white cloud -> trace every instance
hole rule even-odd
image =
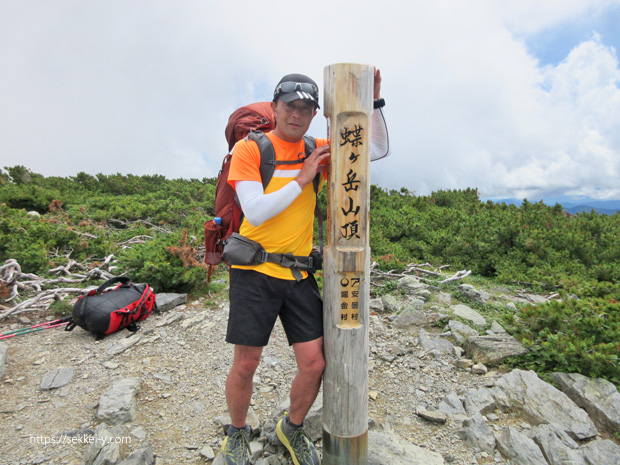
[[[569,0],[541,2],[532,0],[413,3],[361,1],[357,3],[321,0],[313,4],[277,0],[263,6],[250,1],[226,2],[182,0],[173,5],[163,1],[28,2],[9,0],[0,5],[0,60],[4,66],[0,78],[0,154],[2,167],[21,164],[45,175],[72,175],[80,171],[91,173],[163,174],[168,177],[216,177],[227,146],[223,133],[229,114],[237,107],[255,100],[270,99],[273,86],[284,73],[301,72],[314,77],[322,88],[324,66],[339,62],[373,63],[382,69],[393,157],[372,165],[372,181],[384,187],[408,189],[421,194],[440,189],[478,187],[484,196],[536,195],[557,190],[589,192],[620,198],[616,185],[620,155],[619,72],[617,55],[596,36],[576,47],[557,67],[542,67],[525,47],[523,37],[584,15],[599,15],[618,1]],[[324,136],[326,121],[320,113],[310,129],[313,135]]]
[[[602,14],[611,7],[619,5],[619,0],[506,0],[498,3],[501,16],[509,29],[518,34],[529,35],[535,34],[543,30],[577,18],[594,17]]]

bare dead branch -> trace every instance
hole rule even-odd
[[[116,244],[122,248],[123,249],[130,247],[131,245],[144,243],[148,240],[152,240],[153,238],[152,236],[144,235],[140,235],[129,239],[129,240]]]
[[[471,270],[463,270],[458,272],[453,276],[442,281],[436,284],[443,284],[460,279],[462,279],[468,276],[472,273]]]
[[[77,288],[60,288],[58,289],[45,290],[31,298],[24,301],[0,315],[0,321],[10,315],[23,313],[29,311],[33,311],[47,309],[53,300],[58,300],[58,296],[62,294],[82,294],[87,291],[87,289]]]
[[[374,276],[385,279],[394,278],[400,278],[417,274],[430,275],[439,278],[443,278],[442,281],[436,282],[438,281],[420,277],[419,279],[423,281],[431,282],[434,284],[444,284],[455,280],[462,279],[471,274],[471,271],[463,270],[458,272],[452,276],[449,276],[439,271],[449,267],[451,265],[443,265],[438,268],[434,268],[431,264],[427,263],[423,264],[410,264],[406,265],[404,270],[400,272],[396,270],[392,270],[385,272],[376,269],[378,263],[374,262],[370,265],[371,277]],[[382,285],[370,282],[375,286],[380,287]],[[427,267],[433,270],[423,269]]]
[[[41,277],[30,273],[22,273],[19,263],[15,259],[10,259],[0,266],[0,288],[4,294],[0,298],[5,303],[14,303],[12,307],[1,306],[4,313],[0,313],[0,321],[10,315],[29,311],[46,310],[54,300],[60,300],[69,294],[82,293],[86,290],[81,288],[59,287],[51,290],[45,288],[66,284],[78,284],[93,280],[108,280],[116,276],[111,273],[99,267],[92,268],[85,273],[75,273],[73,269],[88,270],[88,265],[71,260],[66,265],[58,267],[50,271],[54,276],[50,278]],[[113,254],[104,259],[104,264],[108,269],[112,269]],[[19,303],[20,292],[27,294],[36,294]]]

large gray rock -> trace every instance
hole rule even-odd
[[[462,403],[458,396],[455,392],[451,392],[450,394],[443,399],[440,403],[438,408],[449,416],[454,417],[458,415],[466,415],[466,412]]]
[[[155,461],[154,452],[152,444],[146,443],[143,447],[133,452],[123,460],[119,465],[154,465]]]
[[[564,393],[540,379],[534,371],[527,371],[517,369],[499,378],[496,383],[493,392],[497,404],[501,407],[509,408],[519,412],[531,423],[535,425],[544,424],[556,424],[576,439],[587,439],[596,435],[598,431],[586,412],[580,408]]]
[[[93,439],[86,448],[84,463],[86,465],[109,465],[118,463],[120,459],[120,453],[119,444],[113,440],[118,435],[105,423],[101,423],[94,432]]]
[[[371,299],[369,302],[369,309],[371,312],[382,313],[384,312],[384,305],[381,299]]]
[[[157,293],[156,296],[157,311],[162,312],[166,312],[174,308],[187,302],[187,294],[163,293]]]
[[[137,378],[125,378],[113,380],[110,386],[104,394],[100,397],[97,417],[109,424],[116,425],[132,422],[135,418],[136,414],[136,396],[140,387],[140,380]]]
[[[532,438],[539,447],[550,465],[564,465],[568,464],[575,465],[586,465],[584,454],[579,448],[579,444],[560,428],[554,425],[541,425],[532,430]]]
[[[620,394],[615,386],[610,382],[601,378],[595,379],[584,376],[580,374],[558,373],[553,373],[551,376],[552,380],[556,382],[562,391],[566,394],[578,405],[586,410],[594,421],[599,427],[613,431],[620,431]]]
[[[40,390],[50,390],[62,387],[68,384],[72,380],[74,373],[74,367],[61,367],[50,371],[45,375],[40,386]]]
[[[479,336],[478,331],[465,324],[455,320],[450,320],[448,323],[448,327],[453,334],[460,334],[465,339],[470,337]]]
[[[498,335],[475,336],[467,338],[464,343],[463,347],[471,358],[477,362],[490,366],[494,366],[499,364],[506,359],[510,357],[524,355],[528,350],[512,336],[508,334],[496,334]]]
[[[610,440],[597,440],[589,443],[581,448],[583,452],[587,465],[600,465],[605,464],[616,465],[620,465],[620,447]]]
[[[443,457],[439,454],[419,447],[414,445],[394,434],[383,432],[369,431],[368,436],[368,465],[444,465]]]
[[[486,319],[479,313],[467,306],[462,304],[457,305],[450,307],[455,315],[472,322],[476,325],[481,326],[486,326]]]
[[[450,342],[444,339],[429,336],[427,332],[423,329],[420,329],[418,336],[420,345],[424,350],[428,351],[435,350],[441,353],[454,353],[454,345]]]
[[[7,355],[8,353],[8,344],[4,342],[0,342],[0,379],[1,379],[5,371]]]
[[[412,326],[416,326],[421,327],[425,326],[428,322],[427,318],[423,311],[414,308],[410,308],[405,310],[396,316],[392,322],[393,326],[401,328],[407,328]]]
[[[509,426],[500,433],[496,435],[496,444],[502,455],[508,459],[511,464],[520,465],[548,465],[541,450],[533,440],[522,434],[515,427]]]
[[[395,296],[391,294],[388,294],[381,297],[384,308],[388,313],[393,313],[398,312],[401,308],[401,304]]]
[[[493,412],[497,406],[490,390],[486,388],[480,388],[478,389],[472,389],[466,392],[463,399],[463,404],[468,415],[472,416],[479,412],[485,414]]]
[[[491,298],[490,294],[484,291],[480,291],[473,286],[468,284],[461,284],[458,288],[461,293],[470,300],[474,302],[481,303],[485,303]]]
[[[456,432],[465,443],[478,450],[493,453],[496,441],[492,431],[487,425],[481,413],[477,412],[473,417],[464,420],[462,428]]]
[[[428,289],[428,285],[421,282],[418,278],[411,276],[406,276],[398,280],[397,287],[398,289],[405,292],[408,296],[414,296],[424,301],[428,300],[431,294],[431,293]]]

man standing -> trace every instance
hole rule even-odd
[[[226,397],[232,423],[222,447],[228,465],[246,465],[250,463],[249,432],[246,420],[253,389],[253,377],[276,320],[279,315],[289,343],[293,347],[298,370],[291,387],[289,414],[276,425],[276,434],[289,451],[295,465],[316,465],[321,463],[315,448],[303,429],[303,422],[319,391],[324,368],[322,299],[313,275],[305,271],[284,267],[276,263],[267,262],[256,265],[232,267],[230,279],[230,310],[226,341],[235,345],[234,361],[226,382]],[[260,171],[260,153],[257,143],[241,139],[234,148],[228,180],[237,192],[244,215],[240,230],[241,235],[259,243],[269,254],[288,254],[307,257],[311,254],[316,196],[312,180],[326,168],[330,151],[328,139],[316,139],[316,148],[306,159],[304,137],[319,107],[318,87],[312,79],[302,74],[290,74],[283,77],[275,88],[272,106],[277,128],[266,135],[274,147],[278,166],[269,184],[263,189]],[[383,111],[384,100],[380,98],[381,78],[378,69],[375,74],[373,125],[371,140],[371,160],[389,156],[389,147]]]

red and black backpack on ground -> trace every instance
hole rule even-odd
[[[65,330],[70,331],[78,326],[94,334],[100,338],[125,328],[133,332],[138,329],[136,322],[146,319],[156,307],[156,296],[148,284],[133,285],[129,277],[114,277],[107,281],[98,288],[90,291],[80,297],[74,305],[71,319]],[[112,289],[108,288],[117,283],[122,283]]]
[[[272,142],[264,135],[275,128],[275,119],[272,112],[271,102],[258,102],[240,108],[231,114],[225,132],[229,147],[229,153],[225,156],[217,180],[215,198],[215,212],[214,219],[205,222],[205,263],[209,266],[207,282],[211,279],[212,267],[221,263],[224,244],[233,232],[238,232],[243,218],[242,210],[234,189],[228,182],[228,177],[232,155],[232,150],[237,141],[246,138],[253,140],[258,144],[261,156],[260,174],[264,188],[272,178],[276,164],[285,164],[294,162],[277,162]],[[316,147],[316,141],[311,136],[304,136],[306,158]],[[318,175],[314,182],[315,192],[318,192],[320,177]]]

